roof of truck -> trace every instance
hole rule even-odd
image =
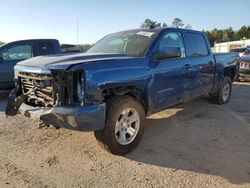
[[[39,41],[37,42],[42,41],[55,41],[60,42],[56,39],[27,39],[23,40],[18,40],[9,42],[2,45],[0,46],[3,46],[14,43],[19,42],[25,42],[23,41],[27,42],[30,42]]]
[[[16,42],[29,41],[59,41],[56,39],[22,39],[24,40],[19,40],[10,42],[8,43]]]
[[[141,28],[133,29],[125,30],[117,32],[113,32],[116,33],[130,31],[139,31],[137,32],[141,31],[150,32],[154,32],[159,33],[164,30],[175,30],[184,31],[197,32],[201,33],[201,31],[194,30],[181,28],[167,27],[162,27],[160,28]]]

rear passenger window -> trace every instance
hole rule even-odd
[[[39,54],[40,55],[47,55],[56,53],[54,51],[53,44],[50,42],[39,42],[38,46]]]
[[[208,55],[208,51],[207,47],[206,42],[202,34],[194,33],[187,33],[185,38],[186,46],[186,55],[189,56],[203,56]]]

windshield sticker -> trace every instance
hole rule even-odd
[[[142,35],[148,37],[152,37],[150,36],[154,35],[154,32],[141,31],[136,34],[138,35]]]

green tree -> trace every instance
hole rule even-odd
[[[166,23],[162,23],[155,21],[154,21],[150,19],[146,19],[141,25],[141,28],[156,28],[167,27],[167,24]]]
[[[250,26],[243,26],[237,31],[235,31],[230,27],[226,29],[218,29],[216,28],[210,31],[205,31],[206,34],[208,38],[211,45],[212,47],[216,41],[218,43],[222,42],[233,41],[245,39],[250,39]]]
[[[211,46],[214,46],[214,40],[213,42],[212,37],[210,31],[204,31],[203,29],[203,31],[206,35],[208,39]]]
[[[214,30],[208,31],[203,31],[206,35],[208,38],[210,44],[213,48],[215,42],[217,43],[222,41],[223,32],[222,30],[218,30],[217,28],[212,29]]]
[[[250,39],[250,26],[243,26],[237,31],[235,31],[230,27],[226,29],[220,29],[214,28],[213,30],[209,31],[203,31],[207,36],[211,46],[213,47],[214,45],[214,43],[218,43],[223,42],[240,40],[245,39]],[[167,27],[167,24],[165,23],[162,24],[157,22],[150,19],[146,19],[141,25],[141,28],[150,28]],[[185,25],[182,20],[183,19],[177,18],[176,17],[173,21],[171,26],[174,27],[178,28],[183,27],[187,29],[192,29],[192,27],[189,23]]]
[[[234,33],[235,33],[231,27],[230,27],[227,29],[222,30],[222,36],[221,40],[222,42],[233,41],[234,39]]]
[[[141,25],[140,27],[143,28],[156,28],[167,27],[169,26],[165,23],[161,23],[150,19],[146,19]],[[172,24],[170,24],[172,27],[179,28],[184,26],[184,24],[182,20],[183,19],[178,18],[174,18],[174,21],[173,19]],[[187,29],[192,29],[192,26],[189,24],[188,24],[184,27]]]
[[[223,31],[223,35],[221,40],[222,42],[229,41],[230,41],[229,38],[229,36],[227,32]]]
[[[211,31],[210,32],[211,36],[211,40],[214,44],[214,42],[220,43],[218,42],[222,42],[223,31],[216,28],[214,29]]]
[[[162,27],[168,27],[166,23],[164,23],[163,22]]]
[[[184,26],[183,21],[182,23],[182,19],[178,18],[174,18],[173,22],[172,23],[172,27],[179,28]]]
[[[0,45],[4,44],[4,42],[0,41]]]
[[[242,26],[237,33],[237,36],[239,39],[250,38],[250,26]]]

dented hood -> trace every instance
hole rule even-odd
[[[97,54],[81,53],[79,54],[74,54],[68,55],[62,54],[58,55],[40,56],[22,61],[17,64],[19,66],[43,68],[52,69],[61,69],[65,70],[77,64],[91,62],[96,62],[112,60],[121,59],[126,59],[131,58],[126,55],[120,54]]]

